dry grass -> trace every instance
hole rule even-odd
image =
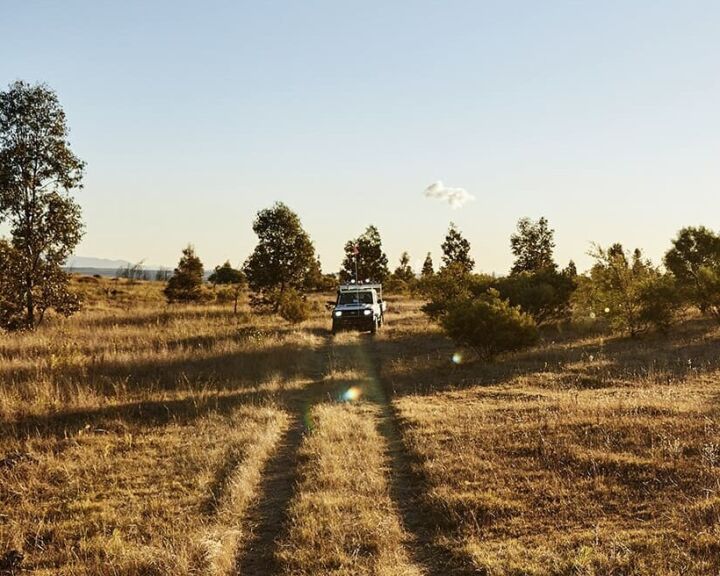
[[[305,378],[313,367],[313,356],[322,339],[311,321],[298,328],[268,317],[251,317],[246,308],[236,317],[229,306],[168,306],[160,299],[159,284],[127,286],[125,290],[139,290],[138,303],[129,310],[111,300],[97,302],[90,300],[88,310],[68,320],[59,319],[35,333],[0,335],[0,419],[17,420],[27,416],[112,405],[148,399],[175,399],[188,393],[199,394],[224,390],[255,392],[284,386],[288,382]],[[149,303],[148,293],[155,294],[156,301]]]
[[[0,573],[4,555],[15,550],[25,555],[21,568],[40,574],[233,574],[236,552],[244,537],[242,520],[260,481],[264,464],[289,422],[286,412],[272,403],[288,391],[301,390],[316,367],[317,337],[310,328],[296,329],[269,318],[251,318],[247,311],[235,318],[227,306],[166,306],[160,297],[160,284],[124,285],[122,302],[106,295],[106,288],[115,283],[99,280],[82,284],[88,308],[69,320],[56,318],[36,333],[0,335]]]
[[[235,574],[239,558],[254,554],[249,542],[272,543],[247,532],[287,513],[288,525],[275,527],[283,546],[261,557],[278,558],[284,574],[445,574],[449,555],[462,572],[495,575],[717,575],[720,557],[720,333],[712,323],[690,317],[670,338],[648,337],[636,341],[549,331],[538,348],[484,365],[466,354],[459,365],[449,361],[458,350],[419,311],[419,302],[401,298],[392,302],[387,325],[376,338],[346,332],[331,340],[322,296],[315,297],[313,318],[299,326],[250,314],[246,306],[234,317],[229,305],[166,306],[157,283],[118,284],[95,278],[76,284],[86,297],[86,309],[68,320],[54,318],[36,333],[0,335],[0,572],[13,550],[24,553],[23,570],[39,574]],[[274,501],[267,496],[269,472],[292,462],[300,444],[299,483]],[[311,432],[300,442],[302,414],[311,414]],[[362,392],[353,403],[337,403],[351,386]],[[280,439],[294,430],[295,444]]]
[[[26,556],[23,567],[39,574],[190,574],[200,565],[210,569],[203,573],[228,574],[240,535],[238,523],[259,480],[260,470],[287,422],[283,413],[271,407],[238,407],[223,415],[210,406],[197,406],[197,414],[172,414],[167,421],[146,422],[111,417],[77,429],[66,429],[55,434],[32,433],[21,439],[4,438],[0,450],[6,455],[0,474],[3,513],[0,525],[0,550],[22,550]]]
[[[312,431],[302,444],[301,455],[303,462],[298,492],[290,507],[290,531],[281,553],[285,574],[294,576],[317,574],[344,576],[374,575],[391,576],[409,576],[421,573],[409,560],[403,546],[406,536],[401,528],[389,493],[384,441],[376,429],[379,407],[361,403],[357,404],[320,404],[311,412]]]
[[[472,563],[479,573],[496,575],[547,574],[715,574],[720,564],[720,375],[718,371],[718,333],[716,327],[700,322],[668,340],[653,339],[637,342],[592,338],[552,341],[552,335],[539,350],[506,358],[493,365],[453,366],[449,361],[454,350],[446,340],[422,332],[423,345],[408,345],[420,336],[406,330],[385,334],[395,353],[384,358],[383,375],[399,393],[410,393],[395,400],[409,449],[417,456],[427,485],[428,523],[442,527],[441,543]]]

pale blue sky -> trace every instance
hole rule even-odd
[[[572,257],[585,269],[590,241],[642,247],[657,262],[681,225],[720,227],[720,3],[709,1],[618,1],[576,2],[498,1],[383,1],[153,2],[0,0],[0,85],[19,79],[48,82],[58,93],[69,119],[73,149],[88,163],[85,189],[77,194],[88,228],[77,254],[174,265],[184,244],[193,242],[208,268],[226,259],[241,263],[256,243],[250,225],[256,211],[281,199],[298,212],[328,270],[338,269],[344,242],[373,222],[380,230],[393,267],[403,249],[420,261],[429,250],[439,262],[439,246],[452,219],[470,239],[479,270],[505,272],[512,262],[508,241],[518,218],[546,216],[556,230],[557,258],[563,264]],[[477,200],[458,210],[422,195],[424,188],[438,178],[450,186],[466,188]]]

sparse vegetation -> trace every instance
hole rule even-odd
[[[522,574],[585,575],[634,574],[642,575],[713,574],[720,558],[717,449],[719,437],[717,396],[720,385],[717,351],[720,334],[712,323],[696,318],[675,329],[669,338],[624,339],[601,336],[547,339],[537,347],[491,364],[471,362],[450,370],[450,357],[458,350],[439,333],[428,332],[418,321],[419,309],[405,308],[404,319],[385,331],[381,377],[393,392],[407,447],[418,459],[424,486],[419,507],[438,546],[467,573],[513,576]]]
[[[273,317],[253,315],[243,304],[237,316],[222,306],[165,305],[162,283],[81,277],[71,284],[87,303],[83,312],[68,319],[56,318],[36,332],[0,336],[0,557],[22,570],[40,574],[94,574],[109,570],[127,576],[154,574],[233,574],[258,554],[278,574],[408,574],[483,571],[496,574],[708,574],[718,559],[719,432],[716,428],[720,334],[714,322],[688,317],[664,338],[629,339],[550,332],[533,349],[500,356],[492,363],[480,362],[423,319],[420,302],[395,298],[386,319],[386,329],[373,340],[351,332],[327,338],[328,320],[318,305],[300,328]],[[292,470],[299,445],[298,483],[289,481],[282,497],[267,482],[268,466]],[[266,513],[278,518],[272,538],[253,532]],[[308,425],[296,444],[285,439],[297,421]]]

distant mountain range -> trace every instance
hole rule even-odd
[[[125,260],[117,260],[93,257],[73,256],[65,264],[64,269],[69,272],[87,275],[96,275],[110,277],[115,277],[120,270],[136,264]],[[171,270],[173,268],[156,265],[147,265],[143,263],[142,268],[151,278],[155,278],[155,273],[160,270]]]
[[[123,268],[133,264],[128,261],[122,260],[114,260],[102,258],[75,256],[71,256],[65,264],[65,269],[88,268],[113,269]]]

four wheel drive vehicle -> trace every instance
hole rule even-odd
[[[383,323],[386,304],[382,299],[382,284],[356,284],[344,284],[339,287],[336,301],[332,313],[332,334],[342,329],[353,329],[375,333]]]

